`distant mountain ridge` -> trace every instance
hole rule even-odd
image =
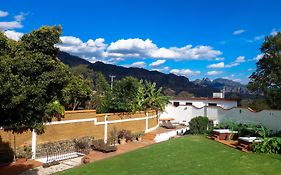
[[[109,75],[115,75],[117,80],[127,76],[132,76],[139,79],[149,80],[149,81],[158,83],[156,84],[166,89],[171,89],[178,93],[182,91],[187,91],[193,94],[198,97],[211,97],[213,92],[222,90],[224,86],[227,90],[231,90],[238,89],[239,94],[239,88],[244,90],[245,86],[237,82],[231,80],[223,79],[217,79],[212,81],[207,78],[200,80],[191,81],[186,77],[173,74],[166,74],[156,71],[151,71],[141,68],[128,68],[111,64],[107,64],[100,62],[91,63],[86,60],[76,56],[71,55],[65,52],[59,52],[58,57],[62,62],[72,67],[82,64],[88,65],[89,68],[97,72],[101,72],[109,81]]]
[[[198,79],[194,80],[193,83],[195,83],[195,84],[207,87],[211,87],[215,89],[225,89],[225,92],[230,93],[240,93],[244,94],[249,93],[248,89],[247,89],[246,85],[244,85],[238,82],[231,80],[222,78],[214,79],[212,82],[211,80],[207,78],[203,78],[202,80]]]

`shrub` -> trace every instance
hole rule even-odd
[[[126,141],[132,141],[133,140],[133,136],[131,132],[131,131],[123,129],[119,131],[118,136],[119,139],[126,139]]]
[[[255,143],[253,146],[252,152],[253,150],[253,152],[264,153],[277,153],[281,154],[281,138],[279,137],[274,137],[270,138],[264,138],[263,142],[259,143]]]
[[[190,133],[193,134],[205,134],[207,132],[208,124],[209,122],[207,117],[199,116],[197,117],[196,117],[190,120],[189,125],[190,129]]]
[[[2,164],[11,163],[13,160],[14,156],[14,152],[12,148],[10,146],[8,142],[3,142],[1,136],[0,138],[0,165]]]
[[[75,148],[78,149],[85,149],[89,148],[89,143],[85,141],[79,140],[74,140]]]
[[[18,148],[16,152],[17,152],[16,154],[16,158],[25,158],[30,159],[32,156],[32,150],[30,146],[23,145],[25,146]]]

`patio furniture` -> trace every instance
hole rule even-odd
[[[166,121],[165,123],[164,121],[163,127],[167,128],[168,129],[174,129],[177,127],[173,125],[170,121]]]
[[[214,129],[212,132],[212,137],[215,141],[216,139],[221,140],[227,140],[225,139],[237,140],[238,136],[238,131],[232,131],[229,129]]]
[[[95,150],[100,151],[104,153],[113,152],[117,150],[117,147],[115,146],[111,146],[103,142],[105,141],[101,140],[95,140],[91,146],[92,149]]]
[[[238,140],[238,144],[237,149],[239,149],[243,151],[251,151],[252,148],[254,143],[261,143],[263,140],[261,138],[257,137],[239,137]]]

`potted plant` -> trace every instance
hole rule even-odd
[[[118,136],[118,140],[120,145],[122,145],[126,143],[126,138],[128,134],[128,131],[124,129],[123,129],[119,131]]]
[[[32,157],[32,152],[30,147],[28,146],[24,146],[24,147],[19,149],[18,154],[16,156],[16,162],[21,163],[25,162]]]
[[[137,141],[142,141],[142,138],[144,134],[143,130],[142,132],[139,132],[135,134],[135,137]]]

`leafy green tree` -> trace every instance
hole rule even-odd
[[[10,130],[14,132],[20,132],[30,129],[43,130],[43,123],[50,120],[55,116],[47,112],[48,105],[51,103],[54,98],[61,99],[62,95],[62,90],[69,80],[69,74],[68,67],[56,58],[58,49],[54,46],[59,42],[59,37],[61,33],[61,27],[54,26],[56,27],[43,27],[23,36],[22,39],[17,42],[9,39],[1,32],[0,33],[0,97],[0,126],[6,130]]]
[[[94,76],[94,74],[95,74],[93,70],[88,67],[88,65],[84,65],[82,64],[71,68],[70,71],[71,71],[73,75],[78,76],[82,75],[84,78],[89,80],[93,80]]]
[[[135,78],[131,77],[126,77],[116,82],[114,87],[113,90],[112,98],[110,107],[110,111],[113,112],[130,112],[134,111],[135,105],[137,99],[136,98],[138,91],[139,86],[141,86],[141,85],[140,81]]]
[[[141,79],[140,84],[137,89],[136,97],[135,102],[133,106],[133,112],[140,111],[146,110],[145,109],[145,102],[146,90],[142,80]]]
[[[263,57],[257,63],[257,70],[250,76],[250,80],[248,88],[252,91],[255,92],[262,92],[265,96],[268,104],[271,108],[276,109],[281,109],[281,34],[280,32],[276,34],[277,35],[267,37],[262,45],[261,50]]]
[[[65,102],[71,106],[72,110],[74,110],[80,105],[90,99],[90,96],[92,92],[92,90],[91,86],[92,82],[89,80],[83,78],[83,76],[74,76],[74,74],[71,78],[70,82],[67,85],[62,91],[63,91],[63,97]]]
[[[96,72],[95,85],[95,89],[96,91],[94,95],[94,101],[96,105],[96,109],[97,113],[105,113],[110,112],[109,110],[110,106],[110,102],[112,97],[112,92],[109,84],[106,80],[102,73],[98,72],[97,74]]]

